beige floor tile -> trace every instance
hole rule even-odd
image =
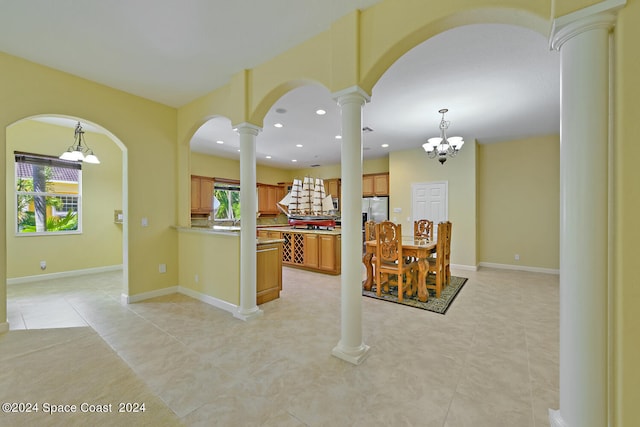
[[[0,373],[0,381],[22,392],[5,398],[29,398],[31,393],[75,399],[79,394],[101,400],[117,395],[153,401],[155,415],[168,416],[161,425],[280,426],[368,426],[372,425],[529,427],[544,425],[549,407],[558,408],[558,276],[488,269],[452,272],[470,278],[445,316],[368,298],[362,298],[363,341],[372,348],[363,365],[353,366],[330,355],[340,339],[340,277],[284,268],[282,298],[262,305],[263,317],[244,323],[226,312],[178,293],[124,306],[120,304],[122,273],[114,272],[8,286],[8,313],[12,332],[0,337],[0,362],[11,368]],[[62,417],[53,420],[56,425],[81,425],[90,419]],[[153,425],[157,418],[126,418],[133,425]],[[125,418],[102,417],[99,424],[116,425]],[[63,329],[30,330],[36,326],[46,328],[67,327]]]

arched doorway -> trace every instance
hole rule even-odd
[[[95,288],[109,293],[118,300],[128,294],[127,219],[127,150],[123,143],[110,132],[100,126],[80,118],[56,115],[38,115],[19,120],[6,128],[7,144],[7,182],[17,182],[14,191],[7,191],[7,257],[8,317],[11,330],[71,326],[81,326],[82,322],[69,304],[61,303],[69,299],[48,297],[41,298],[37,308],[24,303],[28,286],[33,287],[37,295],[50,294],[55,287],[79,280],[79,289]],[[78,122],[83,133],[82,145],[91,149],[100,160],[100,165],[83,162],[59,163],[58,156],[76,142]],[[41,209],[46,222],[44,227],[31,227],[30,222],[35,222],[35,200],[42,200],[46,207]],[[35,194],[33,173],[34,169],[43,171],[45,185]],[[13,291],[22,296],[19,304],[11,299]]]

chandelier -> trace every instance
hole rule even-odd
[[[462,147],[464,143],[463,138],[459,136],[451,137],[447,137],[446,130],[449,128],[450,122],[445,120],[444,115],[448,110],[447,108],[439,110],[439,113],[443,115],[439,126],[440,132],[440,137],[429,138],[422,146],[430,158],[437,158],[440,163],[444,164],[448,157],[454,157]]]
[[[100,162],[96,155],[94,153],[88,146],[84,140],[84,132],[79,121],[75,127],[74,142],[66,151],[59,156],[60,159],[74,161],[81,161],[94,164],[99,164]],[[84,141],[84,146],[82,145]]]

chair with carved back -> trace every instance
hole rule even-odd
[[[375,221],[371,220],[369,220],[365,222],[365,235],[364,240],[367,241],[375,240],[376,239],[375,228]]]
[[[425,239],[429,241],[429,242],[433,241],[433,221],[425,219],[421,219],[414,222],[414,230],[413,232],[414,238],[421,239]],[[411,260],[417,261],[417,259],[413,259]]]
[[[371,220],[367,220],[364,225],[364,242],[376,240],[376,236],[375,221]],[[375,265],[376,259],[375,254],[371,258],[371,264],[373,268],[373,273],[372,277],[377,277],[375,274]]]
[[[440,298],[441,292],[446,283],[445,264],[446,257],[449,226],[447,222],[440,222],[437,227],[437,239],[435,257],[429,258],[429,265],[428,272],[433,274],[435,276],[433,281],[430,280],[431,275],[427,274],[427,280],[426,287],[430,289],[434,289],[436,293],[436,298]]]
[[[414,237],[421,238],[425,238],[430,241],[434,240],[433,239],[433,227],[434,225],[432,221],[426,219],[422,219],[414,222]]]
[[[452,223],[449,221],[447,221],[447,231],[445,243],[444,256],[444,264],[443,269],[444,275],[443,282],[444,286],[449,285],[451,280],[450,262],[451,244],[451,237]]]
[[[403,300],[405,290],[404,286],[405,276],[407,281],[408,289],[417,288],[416,278],[418,266],[416,262],[405,263],[402,252],[402,240],[401,225],[388,221],[384,221],[375,225],[376,235],[376,260],[375,264],[376,278],[376,292],[378,296],[381,296],[383,285],[383,276],[387,279],[385,290],[389,285],[389,274],[397,275],[398,297],[398,302]]]

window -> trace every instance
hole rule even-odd
[[[16,212],[16,230],[18,234],[40,234],[77,232],[81,230],[80,215],[81,209],[81,164],[62,160],[55,157],[28,153],[15,152]]]
[[[240,220],[240,186],[236,183],[229,183],[216,181],[214,185],[213,213],[214,220],[218,221],[231,220]]]

